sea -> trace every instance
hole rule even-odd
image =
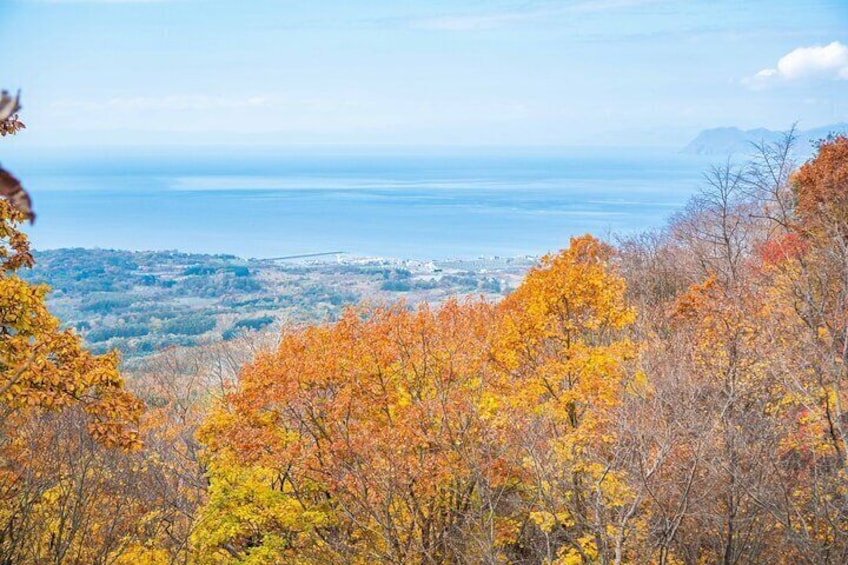
[[[261,258],[341,252],[352,256],[421,259],[535,256],[567,247],[570,236],[590,233],[607,238],[661,227],[703,186],[703,175],[710,161],[671,149],[641,149],[627,148],[392,150],[294,150],[277,148],[165,150],[148,148],[81,152],[54,151],[3,159],[3,165],[18,175],[31,194],[38,217],[35,225],[27,229],[36,250],[72,247],[142,250],[171,250]]]

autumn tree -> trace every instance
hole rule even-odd
[[[496,404],[486,387],[486,355],[492,311],[486,303],[452,301],[435,311],[425,306],[412,313],[403,306],[367,311],[350,310],[335,324],[285,332],[278,349],[261,355],[240,374],[239,385],[211,415],[200,435],[209,448],[210,492],[195,537],[201,563],[235,562],[328,563],[471,563],[497,559],[504,524],[500,520],[514,484],[502,459],[500,441],[486,425]]]
[[[626,561],[641,497],[627,488],[620,460],[632,456],[617,440],[615,417],[630,375],[626,367],[635,350],[621,333],[633,320],[634,312],[624,304],[624,280],[614,272],[612,248],[588,236],[575,239],[565,252],[547,258],[502,305],[451,301],[435,311],[423,306],[413,313],[402,306],[365,311],[350,310],[335,324],[285,332],[278,350],[261,355],[241,373],[237,388],[225,397],[204,426],[201,436],[208,448],[210,489],[194,538],[202,563],[275,561],[297,563],[446,563]]]
[[[809,212],[796,205],[805,187],[793,176],[792,132],[782,142],[758,145],[750,163],[730,164],[712,172],[702,194],[662,232],[649,241],[632,238],[622,249],[624,268],[642,306],[638,330],[644,347],[641,360],[649,384],[627,402],[633,436],[642,453],[663,453],[662,462],[651,477],[634,471],[630,476],[648,485],[650,541],[645,553],[663,562],[837,563],[845,559],[844,500],[841,483],[839,413],[844,387],[840,380],[841,280],[841,237],[831,214],[819,214],[811,225]],[[638,280],[655,281],[654,265],[663,268],[662,260],[675,265],[667,292],[660,294]],[[821,165],[818,156],[801,169],[818,170],[828,179],[835,164]],[[828,205],[816,204],[815,210],[828,210]]]
[[[816,157],[803,165],[792,177],[797,201],[797,213],[805,227],[809,230],[825,229],[829,226],[844,226],[848,221],[848,137],[841,135],[820,142]]]
[[[635,357],[635,348],[623,331],[635,320],[635,311],[625,303],[625,280],[617,273],[613,248],[589,236],[572,239],[570,246],[561,253],[543,258],[540,265],[530,271],[521,286],[500,304],[498,330],[492,353],[508,437],[515,445],[532,487],[526,501],[529,516],[537,533],[545,542],[536,545],[538,562],[565,563],[620,563],[627,558],[625,540],[633,534],[634,521],[642,496],[628,487],[623,463],[630,455],[617,439],[616,417],[632,375],[626,364]]]
[[[842,564],[848,562],[848,203],[848,140],[839,136],[821,142],[816,156],[795,170],[792,131],[780,143],[756,145],[751,161],[712,167],[692,202],[663,229],[626,238],[615,247],[588,235],[574,238],[566,249],[542,258],[516,290],[499,303],[453,299],[440,306],[354,306],[333,323],[286,328],[274,343],[232,342],[158,352],[136,368],[128,394],[114,354],[94,356],[45,309],[46,287],[26,283],[18,274],[33,262],[26,236],[17,227],[27,213],[0,199],[0,562],[9,563],[197,565],[287,563],[547,564]]]
[[[789,180],[797,204],[795,212],[796,221],[777,244],[763,248],[765,268],[772,278],[776,301],[784,305],[774,326],[785,342],[781,358],[786,368],[784,379],[791,398],[797,406],[797,420],[786,430],[792,434],[786,444],[804,488],[792,490],[791,503],[797,519],[785,521],[796,544],[812,562],[835,563],[848,559],[848,530],[844,526],[848,517],[848,498],[845,490],[848,413],[844,405],[848,400],[848,282],[848,201],[845,196],[848,189],[848,138],[836,136],[819,143],[817,155],[802,166]]]
[[[87,459],[78,457],[83,445],[96,445],[107,451],[131,451],[139,446],[137,427],[142,408],[140,402],[125,390],[115,354],[96,356],[85,349],[79,337],[71,330],[62,328],[60,321],[49,313],[45,304],[46,286],[29,284],[18,275],[18,270],[31,267],[33,260],[26,235],[17,228],[26,213],[0,198],[0,555],[4,562],[97,562],[88,549],[98,547],[98,542],[88,543],[94,535],[92,527],[81,522],[83,513],[93,509],[90,495],[107,486],[102,484],[93,492],[82,486],[92,480]],[[4,133],[14,133],[21,127],[16,120]],[[98,551],[105,555],[110,549],[100,545]]]

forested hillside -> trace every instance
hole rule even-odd
[[[438,305],[351,306],[332,323],[283,327],[277,343],[260,343],[245,335],[203,347],[164,350],[127,376],[129,395],[117,373],[115,356],[93,356],[44,309],[44,290],[18,277],[32,263],[25,237],[15,227],[24,216],[0,200],[1,280],[0,561],[5,563],[106,564],[339,564],[392,563],[641,564],[845,564],[848,551],[848,137],[822,141],[814,158],[798,168],[791,160],[791,138],[763,147],[750,162],[710,169],[702,191],[661,230],[606,243],[590,235],[573,238],[561,252],[544,257],[504,299],[455,298]]]

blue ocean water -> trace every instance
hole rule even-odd
[[[571,235],[627,233],[660,226],[693,194],[707,165],[702,159],[673,152],[624,150],[515,151],[402,154],[290,154],[268,150],[235,157],[228,153],[108,155],[23,160],[16,170],[33,195],[39,221],[28,231],[36,248],[87,247],[126,249],[176,249],[180,251],[233,254],[245,257],[270,257],[336,251],[358,255],[424,259],[431,258],[536,255],[565,247]]]

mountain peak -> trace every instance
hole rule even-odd
[[[692,154],[705,155],[718,155],[747,154],[753,152],[753,146],[763,142],[770,143],[778,141],[785,135],[785,131],[778,131],[762,128],[743,130],[737,127],[730,126],[707,129],[702,131],[683,148],[683,152]],[[837,123],[806,130],[797,130],[796,135],[798,142],[796,148],[799,153],[805,155],[813,153],[815,142],[826,137],[830,134],[848,133],[848,123]]]

